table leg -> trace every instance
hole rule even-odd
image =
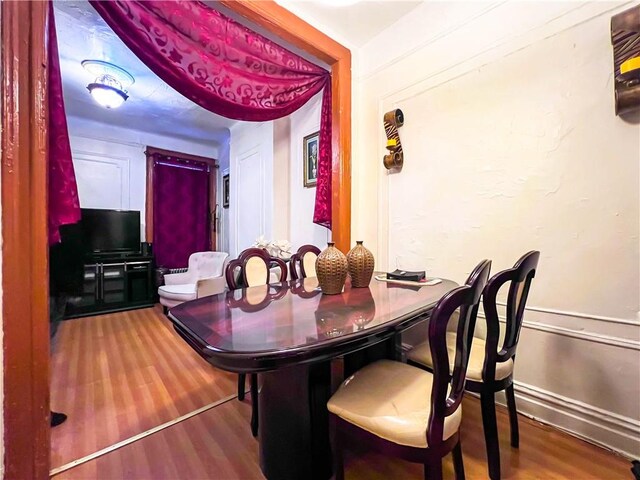
[[[260,464],[263,473],[268,480],[294,480],[301,479],[326,480],[331,477],[331,457],[326,403],[330,397],[331,379],[330,362],[324,362],[310,365],[299,365],[261,374],[262,386],[259,397],[259,434]]]

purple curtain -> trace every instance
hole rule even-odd
[[[249,121],[269,121],[288,115],[297,110],[316,94],[323,91],[317,187],[313,222],[331,228],[331,171],[332,167],[331,116],[331,77],[329,72],[293,53],[198,1],[104,1],[90,0],[91,4],[128,47],[157,75],[179,92],[204,108],[228,118]]]
[[[48,225],[49,244],[60,242],[59,226],[67,224],[77,223],[81,218],[78,194],[69,140],[63,95],[54,15],[53,2],[49,2],[48,46],[48,67],[47,71],[48,91]]]
[[[154,154],[153,189],[154,252],[157,265],[169,268],[181,268],[187,266],[189,257],[192,253],[210,250],[209,205],[209,167],[206,163],[182,160],[178,158]]]

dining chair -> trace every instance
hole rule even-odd
[[[320,253],[320,249],[313,245],[308,244],[300,247],[295,254],[291,257],[289,265],[291,276],[294,281],[300,278],[314,277],[316,276],[315,263],[317,258]]]
[[[381,360],[366,366],[345,380],[328,402],[333,450],[335,478],[340,480],[344,478],[342,451],[345,435],[378,451],[424,465],[424,479],[442,480],[442,458],[451,452],[457,480],[465,479],[459,431],[462,414],[461,405],[472,339],[480,297],[490,272],[491,262],[484,259],[473,271],[464,286],[457,287],[443,296],[434,307],[428,327],[428,332],[434,365],[433,373],[407,364],[390,360]],[[456,332],[456,348],[453,353],[447,350],[447,327],[455,311],[460,311]],[[450,375],[450,362],[454,368]]]
[[[238,258],[229,262],[226,268],[225,275],[229,290],[235,290],[241,288],[269,285],[272,275],[271,268],[277,267],[281,270],[279,281],[284,283],[287,278],[287,268],[283,260],[271,256],[266,250],[259,248],[250,248],[243,251]],[[252,407],[251,428],[253,436],[257,436],[258,430],[258,383],[257,374],[253,373],[250,377],[250,390]],[[237,394],[238,400],[243,401],[245,397],[246,374],[242,373],[238,375],[238,389]]]
[[[225,274],[227,283],[230,290],[241,288],[265,285],[273,282],[273,280],[283,282],[287,281],[287,268],[285,262],[278,258],[272,257],[265,249],[259,248],[249,248],[240,253],[238,258],[229,262],[226,268]],[[273,278],[271,268],[280,268],[280,276],[277,280]]]
[[[526,303],[532,280],[535,274],[540,255],[539,251],[531,251],[520,258],[512,268],[499,272],[488,281],[483,293],[483,304],[487,329],[485,339],[473,337],[465,389],[480,394],[484,433],[486,446],[489,476],[492,480],[500,480],[500,458],[494,393],[505,390],[509,415],[511,435],[511,447],[519,448],[519,431],[513,383],[514,362]],[[505,333],[501,348],[498,350],[500,335],[500,326],[497,308],[497,296],[500,288],[510,282],[507,296]],[[416,347],[408,353],[408,363],[432,369],[430,348],[427,342]],[[455,339],[450,333],[447,337],[447,347],[451,352],[455,347]]]

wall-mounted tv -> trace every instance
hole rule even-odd
[[[83,209],[81,210],[82,218],[82,226],[87,248],[90,253],[135,253],[140,251],[140,211],[92,209]]]

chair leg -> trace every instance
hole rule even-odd
[[[512,448],[519,448],[519,430],[517,412],[514,390],[513,384],[512,384],[506,388],[506,396],[509,415],[510,422],[511,444]]]
[[[257,437],[258,433],[259,410],[258,401],[258,387],[257,374],[250,374],[250,381],[251,385],[250,389],[251,397],[252,408],[251,423],[251,429],[253,437]]]
[[[455,480],[465,480],[465,476],[463,459],[462,454],[461,443],[459,440],[452,452],[453,461],[455,474]]]
[[[495,396],[494,392],[483,392],[481,395],[481,401],[483,425],[486,446],[489,477],[493,480],[500,480],[500,459],[499,446],[495,405]]]
[[[245,374],[238,374],[238,388],[237,397],[239,401],[243,401],[245,397]]]
[[[424,463],[424,480],[443,480],[442,463],[441,458],[433,463]]]
[[[330,414],[329,424],[330,428],[330,434],[332,455],[332,459],[334,476],[334,480],[344,480],[343,446],[341,436],[337,424],[337,418],[332,414]]]

